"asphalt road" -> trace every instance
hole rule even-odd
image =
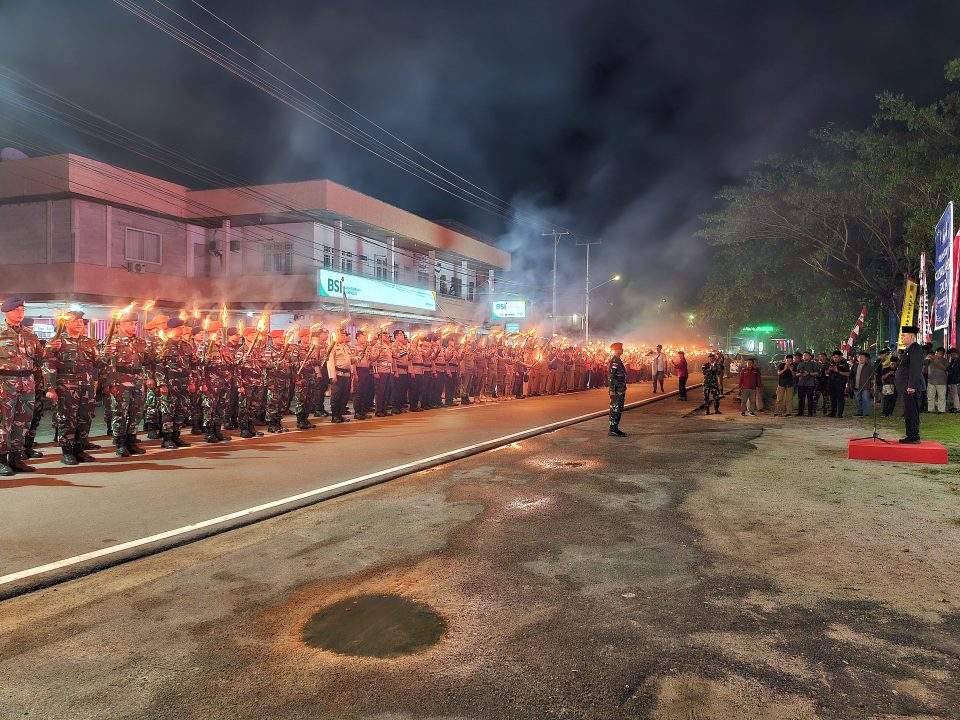
[[[137,458],[116,458],[107,442],[94,464],[62,467],[57,448],[43,447],[47,457],[32,462],[39,472],[0,480],[0,597],[68,577],[191,538],[207,535],[298,505],[403,474],[407,465],[417,466],[419,461],[606,408],[609,396],[602,390],[453,408],[338,425],[317,420],[318,429],[210,445],[193,436],[194,446],[176,451],[158,449],[159,442],[145,443],[148,453]],[[628,403],[650,397],[650,384],[629,386]],[[366,479],[345,488],[337,486],[357,478]],[[671,379],[666,390],[674,390],[676,379]],[[266,507],[290,498],[295,499],[275,507]],[[323,493],[297,497],[328,487]]]
[[[681,417],[688,408],[667,400],[627,413],[624,424],[631,437],[608,438],[604,419],[592,420],[360,491],[0,603],[0,717],[66,720],[210,720],[500,720],[580,719],[727,720],[738,718],[810,720],[888,720],[911,717],[946,720],[960,707],[960,616],[945,602],[940,613],[916,615],[858,594],[882,555],[866,555],[828,595],[806,598],[790,584],[817,574],[802,564],[774,576],[744,559],[744,542],[781,567],[802,548],[828,553],[819,536],[790,529],[785,540],[771,513],[751,514],[754,504],[778,502],[806,515],[804,527],[847,523],[845,506],[831,504],[813,481],[795,495],[767,494],[772,479],[750,477],[751,459],[788,465],[782,439],[759,450],[768,418],[742,419],[732,411],[718,417]],[[447,630],[437,645],[416,654],[387,660],[347,656],[308,647],[303,640],[304,626],[318,610],[365,593],[396,594],[427,604],[443,616]],[[856,465],[837,459],[853,490],[867,485],[870,499],[905,482],[888,467]],[[710,506],[734,507],[737,512],[711,519]],[[868,523],[860,529],[882,541],[884,531]],[[731,542],[725,551],[716,550],[717,533]],[[885,570],[885,582],[893,589],[900,581]],[[501,410],[519,414],[523,402]],[[803,426],[785,442],[804,437]]]

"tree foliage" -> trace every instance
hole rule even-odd
[[[960,90],[929,105],[919,106],[900,95],[885,93],[878,96],[878,110],[870,127],[857,130],[841,130],[831,126],[812,132],[810,145],[797,155],[772,157],[759,164],[740,185],[724,187],[718,196],[723,205],[719,211],[703,216],[701,235],[717,247],[716,265],[703,296],[703,314],[733,324],[747,305],[777,313],[779,324],[804,324],[811,339],[836,332],[834,310],[843,310],[847,331],[861,304],[897,311],[906,275],[916,276],[920,251],[933,255],[933,229],[948,200],[960,198]],[[960,59],[948,64],[945,75],[950,82],[960,82]],[[796,316],[816,312],[807,321]]]

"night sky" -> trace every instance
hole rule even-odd
[[[545,228],[558,224],[605,243],[592,252],[594,278],[622,271],[627,282],[605,287],[594,308],[608,311],[607,325],[638,322],[656,297],[678,310],[690,306],[709,267],[709,253],[694,235],[698,214],[714,208],[712,197],[721,185],[738,180],[761,157],[800,149],[810,129],[830,122],[859,127],[870,121],[877,92],[890,88],[924,103],[947,91],[941,72],[948,59],[960,55],[960,2],[674,2],[393,0],[278,1],[204,0],[206,5],[322,86],[435,160],[535,217]],[[248,181],[265,182],[327,177],[431,219],[452,218],[497,237],[537,288],[549,285],[550,245],[531,224],[514,225],[434,189],[341,138],[199,56],[108,0],[0,0],[0,63],[125,127]],[[184,180],[123,150],[33,118],[28,132],[4,116],[29,117],[0,100],[0,135],[13,135],[176,180]],[[584,251],[567,242],[560,258],[570,308],[579,308]],[[208,29],[215,26],[189,0],[164,0]],[[312,89],[311,94],[338,112],[347,113]],[[138,0],[146,9],[163,12],[152,0]]]

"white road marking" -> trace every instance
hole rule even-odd
[[[0,577],[1,586],[111,555],[190,533],[199,530],[238,519],[329,492],[349,487],[381,477],[445,459],[489,445],[504,444],[531,433],[540,433],[563,427],[576,422],[596,417],[602,410],[573,417],[488,440],[413,461],[249,508],[149,536],[100,549],[9,574]],[[625,404],[625,410],[678,394],[674,391]]]

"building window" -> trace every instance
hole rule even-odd
[[[387,261],[386,256],[375,256],[375,277],[380,280],[387,280]]]
[[[447,294],[447,279],[445,275],[441,274],[439,280],[439,293],[444,295]]]
[[[395,261],[393,267],[392,280],[395,284],[399,282],[399,264]]]
[[[324,269],[331,269],[333,266],[333,248],[324,245],[323,250],[322,261]]]
[[[424,257],[419,257],[417,261],[417,283],[420,288],[431,288],[431,280],[428,265],[428,259]]]
[[[125,246],[125,259],[131,261],[160,264],[162,257],[162,243],[160,234],[126,227]]]
[[[341,251],[341,271],[347,273],[352,273],[354,265],[354,253],[346,251]]]
[[[475,301],[476,291],[476,286],[474,281],[471,281],[468,285],[467,299],[472,302]]]
[[[462,279],[459,277],[453,277],[451,283],[451,295],[455,297],[460,297],[462,294]]]
[[[264,252],[264,272],[271,273],[278,273],[291,274],[293,270],[293,242],[267,242],[263,244]]]

